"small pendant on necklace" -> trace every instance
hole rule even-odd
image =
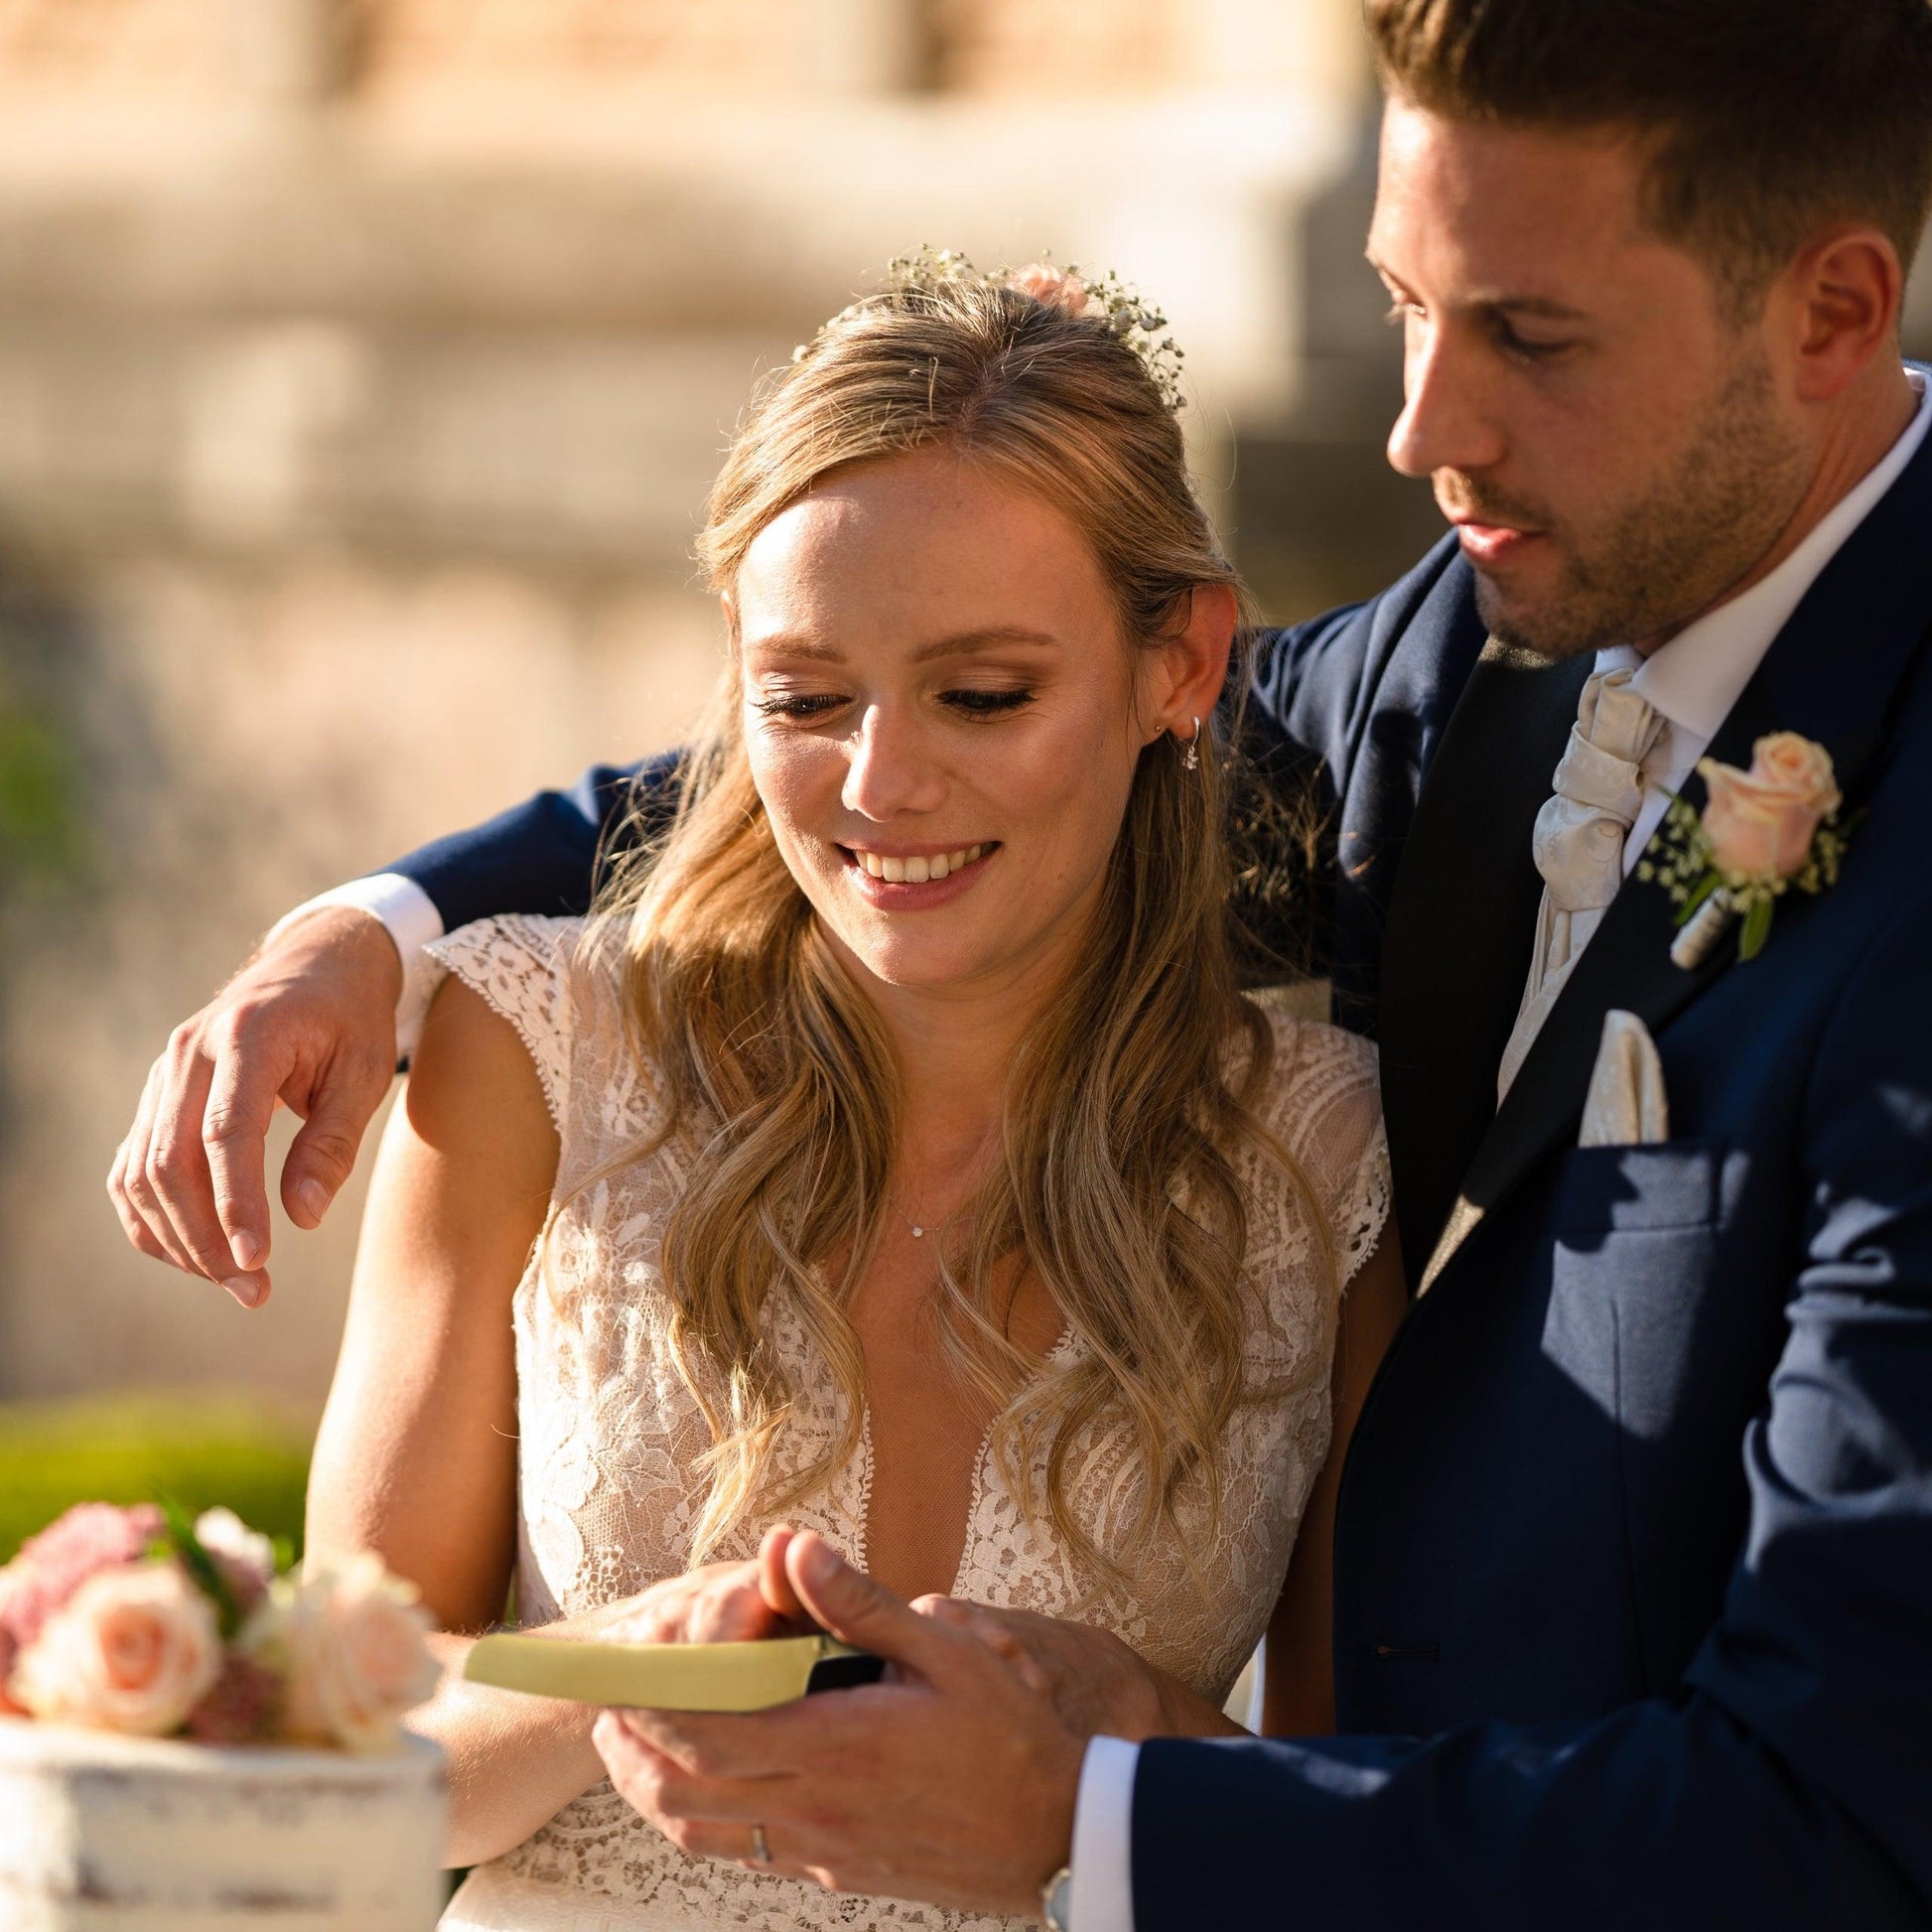
[[[925,1231],[923,1227],[916,1225],[912,1225],[911,1230],[912,1238],[917,1239],[922,1238]]]

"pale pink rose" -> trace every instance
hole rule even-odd
[[[1713,863],[1724,873],[1765,881],[1788,880],[1805,868],[1820,821],[1839,808],[1841,798],[1828,753],[1794,733],[1780,733],[1758,740],[1748,773],[1707,759],[1699,766],[1710,792],[1702,823],[1712,847]]]
[[[1060,308],[1069,316],[1078,317],[1086,313],[1089,306],[1088,292],[1084,284],[1077,276],[1048,264],[1035,263],[1014,271],[1009,278],[1009,285],[1047,306]]]
[[[97,1573],[81,1586],[15,1660],[10,1689],[15,1700],[34,1717],[133,1734],[164,1735],[175,1731],[217,1680],[223,1655],[213,1608],[204,1593],[174,1562],[145,1562]]]
[[[279,1636],[289,1669],[284,1725],[290,1738],[373,1754],[397,1747],[402,1714],[429,1698],[440,1672],[425,1639],[435,1626],[412,1586],[386,1572],[377,1556],[363,1551],[339,1566],[307,1574],[287,1604]]]

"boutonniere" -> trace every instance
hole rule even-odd
[[[1829,753],[1795,733],[1783,732],[1757,740],[1748,772],[1706,758],[1698,766],[1708,785],[1708,801],[1701,815],[1677,797],[1636,871],[1640,881],[1660,883],[1680,908],[1671,959],[1687,971],[1701,965],[1732,922],[1742,920],[1737,956],[1748,962],[1768,938],[1777,899],[1791,890],[1816,896],[1837,882],[1852,827],[1839,821],[1842,799]]]

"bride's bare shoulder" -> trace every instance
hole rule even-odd
[[[400,1105],[413,1137],[460,1160],[466,1168],[488,1175],[490,1186],[525,1183],[518,1191],[549,1192],[557,1165],[559,1137],[547,1084],[521,1027],[480,988],[453,973],[434,995]]]

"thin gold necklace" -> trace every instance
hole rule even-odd
[[[944,1233],[967,1212],[972,1203],[972,1196],[937,1223],[921,1217],[916,1219],[901,1208],[889,1195],[889,1202],[895,1215],[904,1223],[913,1239],[921,1240],[930,1232]]]
[[[974,1197],[973,1193],[941,1221],[934,1223],[926,1219],[922,1214],[916,1219],[898,1206],[896,1199],[889,1193],[888,1199],[894,1213],[902,1220],[915,1240],[923,1239],[929,1230],[945,1231],[964,1213]],[[973,1159],[976,1164],[993,1134],[990,1129]]]
[[[906,1225],[912,1238],[916,1240],[924,1239],[929,1224],[915,1220],[895,1203],[894,1211]],[[936,1225],[942,1232],[956,1218],[958,1209],[955,1213]]]

